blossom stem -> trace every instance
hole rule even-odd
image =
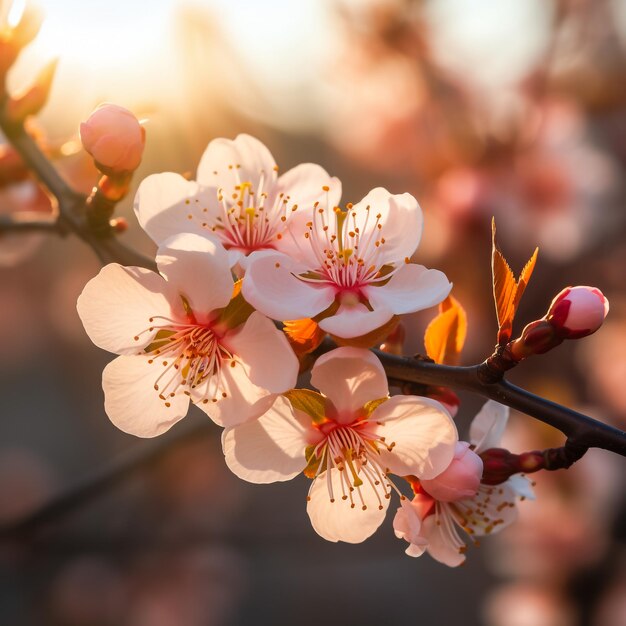
[[[587,452],[586,447],[573,444],[568,439],[564,446],[542,450],[538,450],[515,454],[505,449],[499,448],[493,448],[486,450],[480,454],[484,468],[481,483],[489,485],[496,485],[507,481],[511,476],[521,473],[527,474],[543,470],[553,471],[563,469],[567,469]]]
[[[57,200],[58,212],[55,222],[58,232],[72,232],[90,246],[103,263],[116,262],[126,265],[133,265],[156,269],[154,261],[125,246],[114,237],[102,237],[102,232],[94,232],[87,217],[87,197],[75,191],[61,176],[27,131],[22,123],[13,122],[6,117],[4,102],[0,102],[0,129],[22,158],[26,165]],[[25,226],[20,230],[29,230]],[[21,228],[11,228],[16,231]]]
[[[32,232],[36,231],[45,232],[55,232],[59,234],[64,234],[64,232],[54,216],[42,216],[42,212],[32,211],[20,211],[7,214],[0,215],[0,234],[12,232]]]

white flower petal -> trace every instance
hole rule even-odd
[[[365,305],[358,303],[359,304],[349,306],[341,305],[335,314],[320,321],[319,325],[322,330],[338,337],[349,339],[365,335],[379,328],[391,320],[393,313],[389,308],[382,306],[370,311]]]
[[[215,211],[216,197],[211,201],[211,194],[201,190],[195,181],[189,181],[178,174],[167,172],[149,176],[141,182],[134,200],[134,208],[138,221],[150,237],[159,245],[168,238],[178,233],[194,233],[209,236],[212,232],[201,225],[208,221],[203,213],[204,208],[209,209],[209,204],[214,207],[210,210]]]
[[[321,166],[311,163],[305,163],[292,168],[278,179],[274,193],[268,198],[269,204],[273,204],[280,193],[290,197],[287,207],[291,208],[294,204],[298,207],[296,211],[288,210],[286,225],[291,234],[284,236],[275,243],[276,249],[287,254],[293,258],[304,263],[311,268],[317,267],[319,263],[311,247],[309,240],[303,236],[310,231],[306,224],[312,221],[314,206],[317,201],[321,207],[334,207],[339,205],[341,194],[341,182],[336,178],[330,176]],[[330,191],[325,191],[322,187],[328,187]]]
[[[299,207],[312,208],[316,201],[332,207],[338,206],[341,196],[342,187],[339,179],[331,176],[319,165],[311,163],[303,163],[293,168],[279,177],[275,187],[277,196],[281,193],[290,196],[290,203],[296,203]],[[324,186],[329,187],[329,191],[323,190]]]
[[[186,415],[190,399],[182,393],[167,398],[170,407],[159,397],[159,393],[154,388],[154,384],[160,373],[160,364],[156,362],[149,364],[149,356],[119,356],[104,368],[102,383],[105,396],[105,410],[113,424],[123,431],[141,437],[154,437],[165,432]]]
[[[441,271],[427,268],[416,264],[404,264],[391,278],[387,284],[381,286],[369,285],[363,291],[374,309],[383,307],[398,315],[415,312],[434,306],[444,300],[450,292],[452,285]]]
[[[342,347],[331,351],[319,357],[313,367],[311,375],[311,384],[331,401],[340,414],[344,414],[350,422],[356,413],[360,411],[367,402],[388,396],[388,384],[386,375],[383,367],[379,360],[371,351],[352,347]]]
[[[530,480],[524,476],[520,475],[513,475],[504,483],[509,486],[518,496],[525,499],[534,500],[535,498],[535,494]]]
[[[298,279],[294,274],[306,272],[307,268],[296,262],[286,255],[278,252],[263,252],[251,254],[242,286],[242,292],[246,300],[262,313],[273,319],[282,321],[314,317],[332,304],[335,296],[333,287],[326,285],[315,285]]]
[[[384,449],[380,450],[381,464],[389,469],[392,473],[403,476],[412,474],[425,479],[433,478],[447,468],[453,458],[458,437],[456,426],[446,410],[441,404],[431,399],[413,396],[394,396],[377,407],[370,416],[370,422],[375,425],[375,431],[379,436],[383,436],[387,445],[395,444],[391,452]]]
[[[392,194],[385,189],[380,187],[372,190],[358,203],[354,205],[350,212],[350,216],[356,212],[356,224],[351,217],[345,221],[352,231],[356,225],[360,230],[364,239],[376,225],[376,214],[381,216],[379,222],[382,226],[380,233],[386,242],[380,246],[378,261],[381,265],[402,261],[413,254],[418,246],[421,237],[423,225],[423,217],[421,209],[415,198],[408,193],[400,194]],[[369,218],[366,206],[370,206]]]
[[[274,401],[276,395],[261,387],[251,382],[245,367],[237,361],[233,368],[227,361],[222,365],[220,390],[215,398],[209,394],[207,390],[212,389],[210,381],[191,390],[193,402],[209,416],[216,424],[226,427],[231,427],[246,421],[260,417],[270,408]]]
[[[159,270],[173,288],[188,301],[198,321],[203,321],[209,313],[228,304],[232,296],[234,283],[229,266],[229,258],[224,248],[213,240],[194,234],[178,234],[167,239],[159,248],[156,259]]]
[[[285,399],[279,396],[269,410],[257,420],[253,420],[225,430],[223,435],[222,442],[226,463],[233,473],[244,480],[255,483],[268,483],[291,480],[306,467],[305,451],[307,444],[306,434],[311,420],[293,411],[289,402]]]
[[[274,393],[281,393],[295,387],[299,368],[298,360],[284,334],[276,328],[272,321],[260,313],[254,311],[240,329],[224,337],[224,345],[241,360],[250,379],[253,383]]]
[[[462,525],[473,530],[474,536],[481,536],[494,534],[504,529],[516,520],[518,515],[517,505],[518,495],[510,482],[506,480],[504,484],[492,486],[481,485],[478,495],[474,498],[457,501],[454,505],[462,517]],[[477,509],[481,511],[479,515],[475,513]]]
[[[509,407],[492,400],[488,400],[474,418],[470,427],[470,441],[475,447],[475,451],[479,453],[491,448],[498,447],[506,427],[509,415]]]
[[[451,567],[455,567],[461,565],[465,560],[464,554],[459,551],[459,544],[458,535],[455,530],[451,519],[444,514],[440,515],[438,520],[436,515],[431,515],[424,519],[422,525],[424,537],[428,540],[428,545],[427,550],[431,557],[440,562]]]
[[[232,193],[241,182],[250,182],[255,193],[262,193],[259,188],[262,177],[264,190],[274,185],[277,175],[275,170],[276,164],[270,152],[264,144],[252,136],[245,134],[240,134],[233,140],[219,138],[210,142],[199,163],[197,174],[197,180],[202,186],[217,189],[222,188],[225,193]]]
[[[89,337],[100,348],[119,354],[135,354],[148,344],[156,331],[146,332],[152,325],[150,318],[157,315],[171,316],[171,308],[166,295],[170,290],[163,278],[154,272],[138,267],[123,267],[117,264],[109,264],[102,269],[99,274],[88,282],[78,299],[77,306],[78,313]]]
[[[400,506],[397,511],[393,521],[394,532],[397,538],[403,539],[410,544],[405,551],[407,555],[414,557],[421,556],[424,552],[428,543],[421,533],[422,522],[417,510],[408,499],[403,499]]]
[[[349,543],[360,543],[372,535],[383,522],[390,501],[384,498],[379,502],[377,495],[367,481],[352,493],[353,508],[350,499],[342,500],[342,473],[333,468],[328,476],[326,472],[317,477],[310,488],[307,509],[312,525],[316,532],[325,539],[332,542],[343,541]],[[328,488],[328,477],[330,479],[335,501],[331,503]],[[366,510],[362,509],[365,502]],[[362,500],[359,496],[360,491]]]

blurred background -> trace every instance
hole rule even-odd
[[[344,182],[344,202],[357,201],[376,185],[416,195],[425,213],[425,233],[415,260],[446,272],[469,316],[469,332],[463,363],[477,363],[492,352],[496,328],[490,285],[490,219],[495,214],[501,247],[517,273],[538,244],[539,262],[518,314],[517,329],[543,315],[552,297],[566,285],[589,284],[603,289],[612,309],[601,331],[522,365],[509,377],[518,385],[626,429],[626,3],[622,0],[498,0],[145,0],[38,0],[47,15],[40,36],[23,54],[9,77],[13,90],[28,84],[51,56],[61,60],[49,103],[33,128],[63,174],[78,189],[89,192],[98,174],[76,145],[78,124],[103,100],[119,104],[148,119],[146,153],[133,184],[158,171],[193,172],[209,140],[249,132],[267,143],[283,172],[300,162],[316,161]],[[626,622],[626,515],[624,458],[593,450],[569,471],[536,476],[538,501],[522,503],[519,523],[468,552],[467,565],[452,571],[428,558],[407,558],[388,521],[372,539],[358,546],[328,544],[313,532],[305,512],[306,478],[269,486],[251,486],[230,475],[223,462],[217,426],[182,442],[87,505],[38,531],[25,543],[0,546],[1,624],[45,626],[174,626],[450,624],[501,626],[624,626]],[[115,430],[104,413],[100,381],[102,368],[111,358],[88,341],[75,311],[76,296],[100,267],[92,252],[77,240],[30,234],[0,237],[0,522],[16,519],[143,442]],[[514,414],[505,442],[514,452],[563,444],[561,434],[527,417]],[[32,180],[0,179],[0,211],[50,210],[48,199]],[[406,353],[424,352],[422,334],[434,310],[406,318]],[[132,224],[123,240],[149,254],[154,249],[133,218],[131,193],[119,208]],[[458,420],[462,436],[483,400],[464,395]],[[173,430],[207,419],[194,412]],[[6,21],[12,2],[1,0],[0,18]]]

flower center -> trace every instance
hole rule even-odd
[[[194,401],[206,403],[210,401],[217,402],[219,397],[227,397],[223,382],[222,369],[227,360],[231,367],[237,366],[233,354],[220,343],[220,338],[210,326],[194,323],[182,324],[165,317],[156,316],[149,319],[151,326],[134,338],[138,341],[141,334],[158,329],[151,342],[140,354],[150,356],[149,363],[159,370],[156,374],[154,388],[159,394],[159,398],[169,407],[171,398],[181,391],[188,396],[194,396]],[[155,320],[163,320],[165,324],[154,324]]]
[[[380,256],[386,242],[383,234],[382,213],[375,213],[369,205],[356,211],[349,203],[346,209],[322,207],[317,202],[314,208],[312,221],[307,223],[307,229],[304,234],[305,244],[310,246],[319,265],[317,269],[297,276],[305,281],[333,283],[340,292],[350,292],[360,297],[360,288],[369,285],[374,285],[386,282],[398,268],[384,263]],[[295,241],[300,246],[301,242]]]
[[[507,500],[504,496],[506,491],[501,487],[495,486],[481,485],[477,495],[473,498],[464,499],[448,504],[456,522],[470,537],[480,531],[480,534],[490,534],[505,521],[500,514],[504,509],[515,507],[515,499]]]
[[[275,172],[268,176],[266,172],[262,170],[259,175],[258,187],[254,190],[252,182],[241,179],[239,163],[227,167],[234,172],[236,184],[231,188],[220,188],[217,192],[217,199],[219,203],[219,211],[211,216],[206,208],[202,209],[201,225],[213,232],[227,249],[236,248],[247,254],[259,249],[274,249],[275,240],[281,238],[285,230],[285,223],[289,214],[297,210],[297,204],[289,205],[290,196],[283,193],[273,193],[276,177]],[[189,213],[189,219],[194,219],[193,214]]]
[[[379,447],[384,447],[391,452],[396,443],[387,444],[384,438],[366,431],[367,422],[360,422],[347,426],[337,426],[319,429],[326,435],[313,449],[308,451],[307,457],[309,464],[305,473],[316,481],[325,471],[330,502],[335,502],[337,497],[350,501],[350,506],[354,509],[358,502],[363,510],[367,509],[361,488],[368,484],[376,495],[379,509],[383,510],[382,500],[390,498],[391,488],[396,488],[387,478],[387,470],[380,462]],[[332,482],[330,470],[334,468],[339,472],[341,489],[341,494],[336,494]]]

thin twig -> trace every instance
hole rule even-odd
[[[19,232],[30,232],[34,231],[47,232],[62,233],[62,229],[59,227],[56,216],[52,214],[47,215],[36,211],[18,211],[8,214],[4,214],[0,215],[0,233]]]
[[[86,218],[87,210],[87,197],[73,190],[57,171],[49,160],[26,130],[23,125],[9,122],[2,112],[3,108],[0,102],[0,128],[27,165],[56,199],[58,207],[58,223],[60,228],[74,233],[92,248],[102,263],[117,262],[126,265],[141,266],[156,270],[155,262],[118,241],[112,234],[108,237],[93,233]]]
[[[50,523],[67,515],[126,480],[138,470],[158,461],[175,446],[192,439],[204,436],[213,424],[207,420],[199,423],[190,420],[157,439],[143,442],[117,457],[98,470],[75,484],[67,490],[18,520],[0,525],[0,540],[10,540],[27,539],[31,533]]]

